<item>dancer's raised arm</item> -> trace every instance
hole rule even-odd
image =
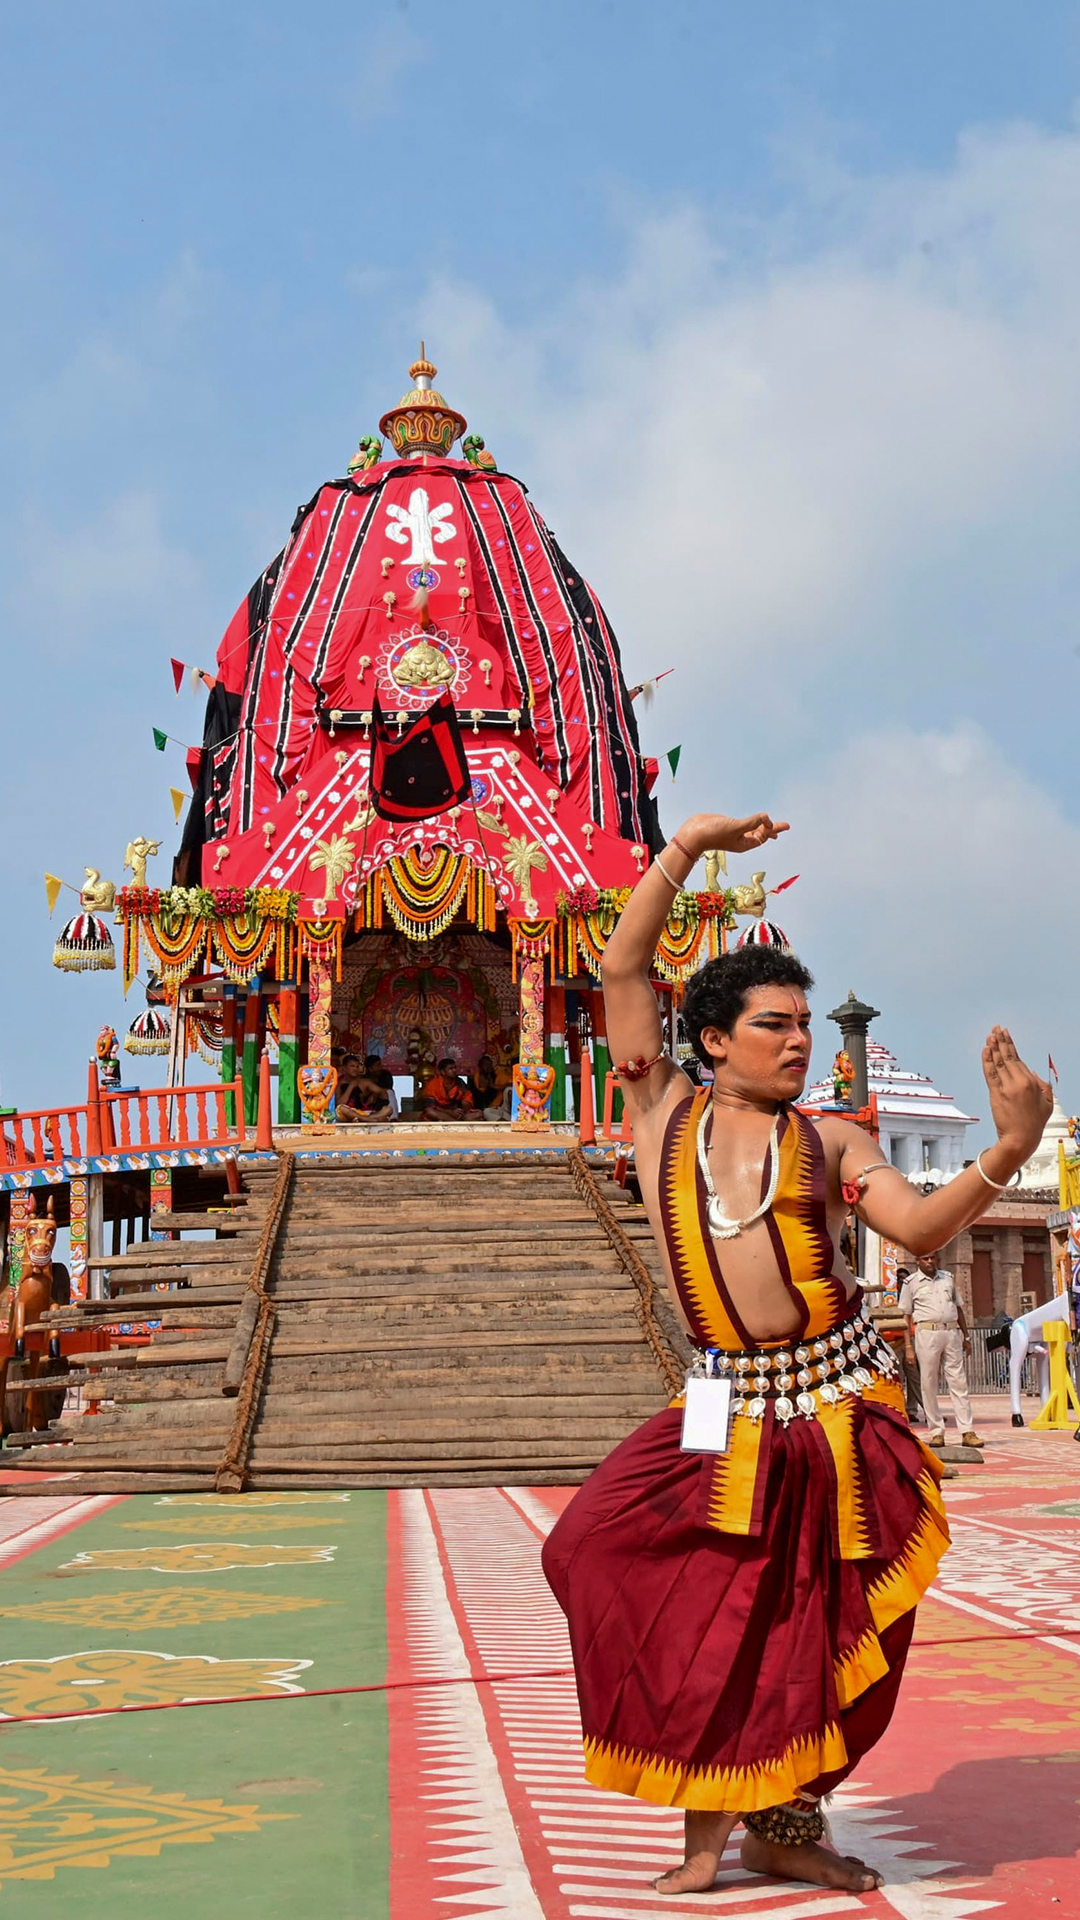
[[[862,1190],[856,1209],[869,1227],[916,1254],[935,1252],[985,1212],[995,1192],[1003,1190],[1037,1147],[1054,1104],[1050,1086],[1024,1064],[1007,1029],[994,1027],[983,1049],[983,1068],[998,1140],[945,1186],[925,1195],[885,1161],[880,1149],[850,1123],[841,1123],[844,1138],[840,1169],[841,1180]],[[823,1135],[830,1122],[822,1122]]]
[[[627,1062],[649,1068],[639,1079],[623,1076],[623,1092],[635,1120],[660,1104],[679,1071],[674,1062],[661,1054],[662,1034],[658,1005],[650,979],[656,948],[675,895],[685,884],[698,860],[708,851],[748,852],[787,831],[787,822],[774,823],[767,813],[759,813],[740,819],[717,815],[695,815],[680,827],[638,883],[606,947],[602,967],[608,1041],[616,1064]]]

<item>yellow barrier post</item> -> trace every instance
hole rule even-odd
[[[1045,1324],[1041,1332],[1049,1351],[1049,1391],[1047,1400],[1037,1416],[1029,1422],[1030,1429],[1057,1430],[1071,1430],[1080,1418],[1080,1403],[1068,1369],[1066,1353],[1068,1330],[1063,1321],[1057,1320]]]

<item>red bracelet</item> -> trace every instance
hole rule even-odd
[[[697,865],[697,856],[692,855],[677,836],[672,836],[670,843],[676,847],[693,865]]]
[[[668,1057],[663,1051],[648,1061],[642,1056],[618,1063],[616,1073],[620,1079],[633,1082],[644,1078],[655,1066]]]

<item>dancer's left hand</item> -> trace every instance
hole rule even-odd
[[[1021,1060],[1008,1029],[994,1026],[983,1049],[982,1064],[999,1143],[1021,1164],[1030,1157],[1039,1143],[1053,1107],[1052,1089]]]

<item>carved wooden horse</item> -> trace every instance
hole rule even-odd
[[[53,1304],[55,1295],[64,1296],[69,1289],[67,1269],[52,1262],[57,1229],[54,1213],[54,1196],[50,1194],[44,1218],[36,1215],[36,1195],[31,1195],[35,1210],[23,1227],[26,1265],[12,1302],[11,1289],[0,1313],[0,1410],[5,1434],[14,1428],[7,1415],[6,1396],[8,1367],[12,1358],[24,1365],[26,1378],[36,1379],[41,1371],[42,1354],[25,1355],[25,1328],[38,1322]],[[28,1392],[19,1430],[43,1431],[54,1413],[56,1392]],[[58,1357],[58,1341],[50,1341],[50,1359]]]

